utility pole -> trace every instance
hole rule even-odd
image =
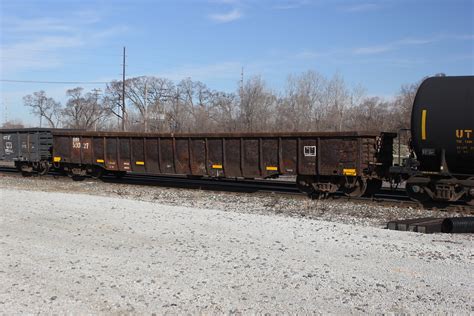
[[[126,58],[126,48],[124,45],[123,50],[123,58],[122,81],[122,131],[125,131],[126,111],[125,104],[125,70],[126,64],[125,66]]]
[[[147,87],[147,81],[145,81],[144,92],[144,111],[145,115],[144,120],[144,124],[145,132],[149,131],[148,130],[148,126],[147,124],[148,120],[148,116],[147,93],[148,92]]]
[[[98,109],[98,100],[99,94],[101,91],[101,89],[94,88],[92,90],[94,94],[95,100],[94,108],[95,107],[93,115],[94,114],[98,114],[95,111],[99,110]],[[94,123],[94,130],[97,131],[97,122],[99,118],[97,117],[96,116]]]
[[[240,108],[242,111],[243,106],[244,90],[244,68],[242,65],[241,72],[240,85],[239,94],[239,98]]]
[[[244,77],[244,67],[242,67],[241,70],[240,88],[240,92],[241,96],[241,98],[243,93]]]
[[[5,125],[8,121],[8,101],[6,97],[4,100],[4,115],[3,120],[4,118],[4,123]]]

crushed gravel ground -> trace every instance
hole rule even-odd
[[[432,211],[359,205],[348,202],[315,201],[265,194],[240,194],[101,183],[96,181],[73,182],[68,179],[28,178],[0,176],[0,310],[6,314],[31,313],[198,313],[357,313],[449,313],[468,314],[474,312],[473,292],[474,240],[473,235],[423,234],[392,231],[381,229],[388,217],[423,216]]]
[[[429,210],[404,206],[388,206],[375,203],[365,204],[342,200],[311,200],[305,196],[298,196],[281,194],[263,193],[241,193],[212,191],[195,189],[169,188],[157,186],[110,183],[106,183],[99,180],[88,179],[84,181],[76,182],[66,177],[38,177],[24,178],[12,175],[0,173],[0,188],[10,188],[56,192],[72,192],[153,202],[167,205],[192,207],[213,209],[233,212],[259,214],[274,214],[282,216],[301,217],[312,219],[321,219],[334,222],[384,228],[389,220],[423,217],[443,217],[462,216],[466,213],[456,213],[437,210]]]

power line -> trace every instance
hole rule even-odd
[[[35,83],[54,84],[106,84],[111,82],[102,82],[96,81],[98,82],[82,81],[46,81],[26,80],[20,80],[4,79],[0,79],[0,82],[19,83]]]
[[[103,56],[105,57],[116,56],[118,57],[123,55],[119,54],[113,53],[100,52],[102,53],[97,53],[97,51],[98,50],[90,48],[92,49],[78,49],[80,50],[75,49],[74,52],[77,52],[84,56],[84,50],[87,54],[95,56]],[[50,49],[35,49],[23,48],[20,50],[24,52],[26,51],[37,52],[54,53],[54,50]]]

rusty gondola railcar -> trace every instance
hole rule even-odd
[[[389,168],[392,164],[392,143],[396,134],[388,133],[337,132],[329,133],[255,133],[233,134],[228,133],[212,134],[169,134],[102,132],[74,132],[57,130],[53,132],[54,138],[53,164],[78,178],[88,175],[99,176],[104,172],[112,173],[119,176],[129,172],[158,175],[165,174],[199,177],[226,178],[270,178],[282,175],[294,175],[301,190],[313,195],[323,195],[342,189],[349,195],[359,196],[369,191],[379,189],[382,179],[389,177]]]

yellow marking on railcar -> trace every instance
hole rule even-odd
[[[357,174],[356,169],[343,169],[343,175],[348,176],[356,176]]]
[[[278,171],[278,167],[274,166],[267,166],[266,169],[268,171]]]
[[[426,120],[427,110],[422,110],[421,127],[421,138],[422,140],[426,140]]]
[[[104,159],[97,159],[96,162],[99,163],[104,163]]]
[[[142,161],[136,161],[135,164],[138,165],[143,165],[146,164]]]
[[[61,157],[54,157],[53,160],[55,162],[60,162],[61,161]]]
[[[212,165],[212,168],[215,169],[222,169],[223,167],[223,166],[219,164],[216,164]]]

